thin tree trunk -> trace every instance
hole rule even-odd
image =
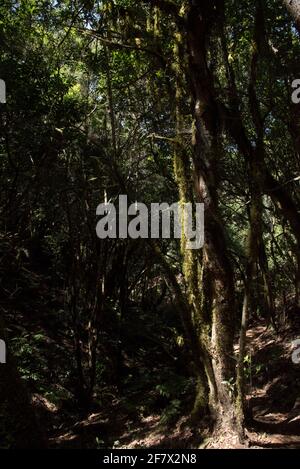
[[[209,390],[214,400],[217,393],[217,389],[214,374],[209,356],[202,344],[197,334],[192,320],[191,307],[185,296],[182,292],[172,268],[168,264],[162,254],[158,245],[152,241],[149,242],[155,256],[158,260],[164,270],[169,287],[174,295],[177,309],[185,331],[185,335],[188,342],[195,366],[196,376],[198,384],[197,395],[198,402],[197,409],[198,416],[207,414],[209,411]]]

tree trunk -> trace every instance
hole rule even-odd
[[[175,44],[174,49],[174,68],[176,79],[175,110],[176,132],[176,138],[174,152],[174,167],[175,179],[179,190],[180,204],[194,203],[193,179],[191,168],[191,159],[186,147],[183,137],[183,131],[185,127],[184,117],[181,112],[184,95],[184,88],[186,76],[186,72],[184,60],[184,48],[183,37],[181,33],[177,32],[174,39]],[[191,327],[194,329],[200,344],[208,342],[208,325],[203,313],[202,306],[202,298],[200,286],[201,279],[200,278],[201,272],[200,257],[197,250],[187,249],[187,241],[182,228],[181,245],[181,251],[183,259],[183,271],[187,287],[187,297],[188,307],[191,312]],[[196,419],[201,415],[207,412],[207,408],[208,399],[206,378],[215,399],[215,384],[212,367],[209,359],[204,361],[204,368],[206,368],[206,376],[198,373],[197,380],[197,388],[193,411],[192,412],[192,419]]]
[[[221,147],[219,139],[218,114],[215,108],[213,98],[213,79],[207,66],[206,55],[210,29],[222,6],[222,2],[217,0],[208,2],[199,1],[191,3],[187,17],[187,30],[189,65],[189,73],[194,111],[194,130],[193,141],[196,188],[199,201],[205,204],[205,245],[204,249],[206,262],[212,282],[212,341],[211,348],[213,356],[213,366],[217,390],[217,401],[213,406],[218,429],[227,427],[227,434],[232,433],[241,436],[236,416],[235,397],[235,365],[233,348],[234,334],[234,289],[233,272],[227,250],[227,245],[223,223],[218,212],[218,170],[217,165]]]
[[[211,364],[210,359],[197,334],[192,319],[192,308],[184,294],[183,294],[172,269],[167,262],[161,252],[158,244],[149,240],[153,253],[163,268],[169,288],[174,294],[176,307],[184,328],[185,334],[193,359],[195,370],[195,375],[197,379],[197,393],[192,418],[196,413],[198,417],[208,414],[209,410],[209,391],[214,397],[216,393],[216,387],[213,370]]]

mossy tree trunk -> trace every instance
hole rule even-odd
[[[209,46],[211,32],[218,15],[222,13],[222,2],[216,1],[206,2],[191,2],[187,15],[187,44],[189,60],[189,75],[194,113],[193,155],[195,171],[196,190],[198,201],[205,204],[205,242],[204,253],[206,266],[209,271],[212,285],[212,326],[211,347],[212,361],[217,389],[217,398],[212,407],[217,421],[218,427],[225,428],[240,436],[236,412],[235,393],[235,383],[236,373],[233,347],[234,333],[235,302],[233,272],[228,252],[224,224],[221,218],[218,207],[218,188],[219,184],[218,169],[218,161],[221,155],[222,149],[217,109],[215,107],[214,80],[207,63],[207,50]]]
[[[187,288],[187,301],[191,316],[191,326],[193,329],[202,350],[202,357],[205,373],[197,374],[197,387],[194,405],[191,416],[193,420],[207,413],[209,400],[208,389],[211,389],[211,394],[215,395],[215,382],[211,362],[207,352],[206,344],[208,340],[209,325],[202,306],[201,280],[202,274],[201,256],[197,250],[187,249],[187,241],[184,230],[182,227],[181,244],[181,251],[183,262],[183,271]],[[184,130],[188,125],[182,113],[183,101],[186,96],[185,86],[186,84],[186,75],[185,50],[183,36],[180,31],[177,31],[174,40],[174,64],[173,66],[176,79],[175,110],[176,135],[174,149],[174,167],[175,179],[178,187],[180,202],[182,208],[187,203],[194,203],[194,195],[191,154],[189,153],[184,136]]]

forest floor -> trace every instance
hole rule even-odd
[[[39,409],[48,414],[49,442],[51,448],[121,448],[126,449],[149,448],[195,448],[200,447],[218,448],[241,447],[238,443],[234,444],[222,434],[213,440],[201,429],[195,430],[190,426],[186,417],[182,417],[171,425],[162,425],[159,411],[143,417],[136,410],[145,398],[143,394],[132,396],[132,403],[128,402],[128,395],[122,398],[112,397],[106,401],[105,409],[96,406],[88,415],[81,416],[57,407],[39,395],[34,396],[35,403]],[[300,448],[300,365],[292,363],[292,341],[300,337],[295,327],[282,327],[279,335],[259,321],[248,330],[247,367],[248,392],[247,401],[252,418],[246,430],[248,440],[245,447],[260,448]]]
[[[250,445],[265,448],[300,448],[300,365],[292,363],[292,341],[300,337],[288,329],[282,330],[278,337],[270,329],[266,329],[262,324],[249,330],[247,336],[252,358],[255,364],[254,371],[257,370],[257,376],[253,377],[253,381],[249,389],[248,402],[254,420],[247,430]],[[264,372],[260,373],[263,367]]]

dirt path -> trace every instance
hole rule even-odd
[[[268,448],[300,448],[300,365],[294,365],[291,359],[292,351],[292,340],[297,338],[297,334],[285,331],[278,338],[271,329],[266,330],[264,324],[249,330],[247,334],[248,342],[248,355],[252,365],[249,375],[249,389],[248,404],[253,416],[253,423],[248,429],[248,434],[250,445]]]
[[[300,448],[300,365],[294,365],[291,359],[292,349],[292,340],[300,336],[300,334],[284,331],[278,336],[264,325],[260,324],[250,329],[247,334],[248,343],[247,356],[248,407],[252,417],[252,422],[247,426],[248,447],[257,448]],[[159,415],[150,415],[146,417],[139,417],[126,411],[125,401],[114,399],[104,412],[100,410],[91,414],[86,418],[69,427],[59,431],[50,440],[52,447],[89,448],[104,447],[130,449],[147,448],[197,448],[204,440],[205,436],[198,430],[191,429],[187,424],[187,419],[183,418],[171,427],[162,427]],[[226,442],[226,435],[221,435],[217,442],[210,440],[208,446],[216,448],[231,447],[241,447],[238,443]]]

